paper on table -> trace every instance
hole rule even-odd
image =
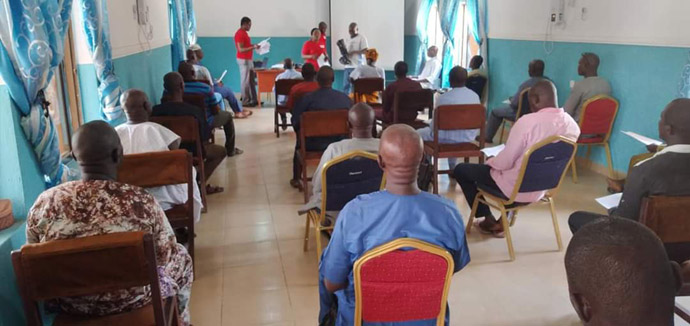
[[[619,206],[622,197],[622,193],[617,193],[608,196],[597,198],[596,201],[607,210]]]
[[[269,38],[266,39],[258,43],[258,47],[256,50],[256,51],[258,55],[262,55],[266,54],[271,51],[270,50],[271,45],[270,42],[267,42],[271,39]]]
[[[663,144],[663,142],[650,138],[643,136],[633,132],[625,131],[621,131],[625,134],[637,140],[645,145],[656,145],[658,146]]]
[[[482,152],[488,157],[494,157],[496,156],[505,149],[505,144],[503,144],[501,145],[482,149],[481,152]]]
[[[216,79],[216,83],[217,83],[221,82],[227,73],[227,70],[224,70],[224,71],[218,79]]]

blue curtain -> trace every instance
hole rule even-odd
[[[114,72],[110,39],[107,5],[106,0],[81,0],[84,28],[88,47],[90,51],[96,71],[98,82],[98,91],[101,108],[101,114],[102,118],[110,123],[115,124],[122,121],[124,118],[123,112],[119,104],[119,98],[122,92],[119,82]]]
[[[448,75],[454,64],[454,53],[455,43],[454,36],[456,28],[460,4],[465,2],[462,0],[438,0],[438,9],[440,17],[440,26],[445,38],[443,53],[442,74],[442,87],[449,87]]]
[[[416,24],[417,33],[420,43],[418,51],[417,60],[415,68],[415,73],[420,73],[423,64],[426,57],[426,51],[429,45],[428,33],[427,28],[431,8],[436,1],[437,0],[421,0]]]
[[[172,66],[173,70],[177,70],[179,62],[185,60],[186,55],[186,51],[191,45],[196,43],[196,22],[192,0],[169,0],[170,16],[170,29],[172,48]]]
[[[186,11],[185,24],[187,36],[187,41],[186,45],[189,46],[197,43],[197,39],[196,32],[197,28],[196,23],[195,13],[194,11],[193,0],[185,0],[186,6]]]
[[[472,26],[471,31],[475,40],[480,46],[480,54],[484,59],[484,66],[487,71],[489,60],[488,56],[487,19],[487,0],[467,0],[467,9],[472,21]]]
[[[61,162],[57,136],[55,127],[48,113],[48,104],[45,100],[44,91],[54,74],[54,69],[62,62],[64,55],[64,37],[69,25],[72,0],[36,0],[32,1],[0,0],[0,73],[6,83],[15,106],[21,113],[21,125],[36,155],[48,187],[56,185],[72,176],[68,168]]]

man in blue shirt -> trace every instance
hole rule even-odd
[[[302,113],[312,111],[349,109],[353,104],[351,99],[344,93],[333,89],[332,85],[334,81],[334,70],[330,67],[326,66],[320,68],[317,74],[317,81],[320,88],[317,90],[304,96],[292,110],[292,124],[297,137],[295,149],[295,154],[293,158],[293,176],[290,182],[291,186],[297,188],[301,188],[300,176],[301,172],[301,165],[298,159],[297,154],[300,148],[299,134]],[[332,143],[342,140],[342,137],[320,137],[316,138],[308,138],[305,145],[307,151],[323,151]]]
[[[423,142],[415,130],[408,126],[399,124],[387,128],[382,136],[379,154],[380,165],[386,174],[387,181],[386,190],[358,197],[346,205],[339,215],[330,242],[324,253],[319,267],[321,311],[319,317],[320,323],[329,316],[335,300],[337,300],[337,314],[334,324],[338,326],[353,325],[355,298],[354,293],[353,266],[356,260],[371,249],[399,238],[412,238],[428,242],[446,249],[452,255],[456,273],[470,262],[469,250],[466,242],[462,217],[454,203],[442,197],[420,191],[417,185],[417,172],[423,153]],[[398,325],[435,325],[435,319],[402,323]]]

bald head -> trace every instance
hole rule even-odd
[[[690,144],[690,99],[684,98],[673,100],[662,112],[659,124],[659,129],[660,137],[669,145]]]
[[[320,68],[317,74],[317,81],[320,87],[323,88],[331,88],[334,81],[334,72],[332,68],[327,66],[325,66]]]
[[[537,59],[530,62],[528,68],[528,72],[530,77],[543,77],[544,75],[545,65],[544,61],[540,60]]]
[[[566,252],[565,263],[571,300],[578,314],[586,325],[672,325],[675,293],[680,285],[678,267],[670,263],[662,243],[653,232],[641,224],[627,219],[615,218],[604,218],[584,227],[574,234]]]
[[[543,80],[538,82],[533,86],[531,88],[528,95],[529,99],[530,108],[532,112],[537,112],[545,108],[553,108],[557,106],[557,104],[555,100],[556,96],[554,86],[547,80]]]
[[[122,159],[122,146],[119,138],[114,128],[105,122],[100,120],[87,123],[81,126],[74,134],[72,138],[72,142],[73,154],[80,167],[82,173],[82,177],[86,180],[93,179],[106,179],[115,180],[117,176],[117,168]]]
[[[375,122],[375,116],[374,111],[368,104],[364,103],[358,103],[352,107],[349,111],[348,119],[354,138],[372,138],[372,132]]]
[[[151,105],[146,94],[142,91],[138,89],[128,89],[121,95],[120,100],[121,105],[127,117],[128,123],[139,123],[146,122],[151,113]]]
[[[400,192],[405,192],[404,189],[412,190],[417,193],[419,192],[416,181],[419,167],[423,154],[423,142],[420,136],[412,127],[402,124],[397,124],[386,128],[382,135],[379,152],[381,166],[387,176],[387,190],[393,193]]]
[[[468,77],[468,73],[466,69],[462,67],[458,66],[454,66],[449,73],[449,82],[451,87],[453,88],[457,88],[464,87],[466,83]]]
[[[183,78],[181,74],[177,72],[168,72],[164,77],[164,88],[167,93],[171,95],[180,94],[184,93],[184,82]]]
[[[184,61],[179,63],[178,67],[178,71],[182,76],[185,82],[186,81],[194,81],[195,79],[195,73],[193,65],[192,65]]]
[[[427,56],[431,58],[433,58],[437,57],[438,53],[438,48],[436,46],[432,46],[428,48],[427,52]]]

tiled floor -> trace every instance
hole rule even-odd
[[[308,252],[301,251],[305,219],[296,213],[303,201],[302,194],[289,186],[294,142],[294,133],[282,133],[279,139],[272,132],[273,113],[271,109],[257,110],[250,119],[236,121],[238,146],[246,152],[242,156],[225,160],[212,178],[211,182],[225,187],[225,193],[209,197],[209,211],[197,226],[196,279],[193,288],[191,307],[192,320],[195,326],[240,325],[315,325],[318,311],[317,268],[315,248],[312,241]],[[517,256],[516,262],[509,262],[505,241],[483,236],[474,231],[468,238],[472,260],[471,264],[454,276],[449,297],[452,325],[488,325],[522,326],[545,325],[579,325],[568,298],[563,262],[564,252],[558,252],[547,206],[541,205],[522,210],[515,226],[511,229]],[[604,177],[582,170],[579,184],[573,184],[570,178],[565,181],[556,202],[563,241],[566,246],[571,236],[567,226],[567,215],[576,210],[604,211],[594,202],[594,198],[606,194]],[[448,179],[444,177],[442,182],[443,196],[454,199],[466,220],[470,210],[458,189],[449,189]]]

